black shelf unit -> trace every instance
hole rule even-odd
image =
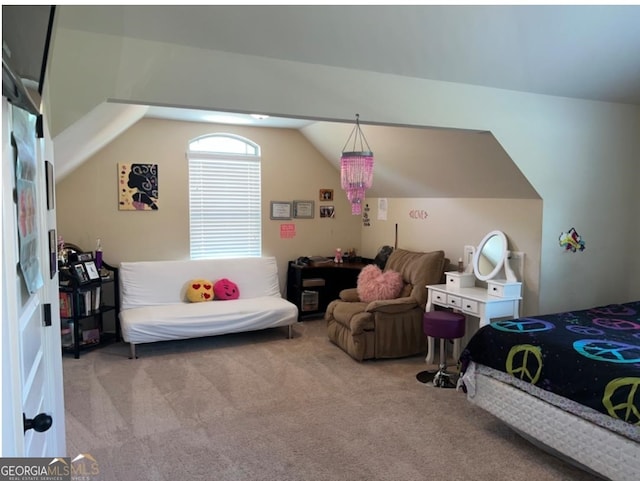
[[[357,287],[357,278],[362,268],[372,261],[368,259],[363,259],[359,262],[346,262],[337,264],[327,258],[327,261],[303,265],[293,261],[289,261],[287,275],[287,299],[298,307],[299,313],[298,320],[322,317],[329,303],[333,300],[339,298],[340,290]]]
[[[78,283],[72,276],[61,269],[59,290],[60,296],[60,317],[62,348],[63,353],[72,353],[77,360],[81,351],[101,346],[121,339],[119,319],[119,279],[118,268],[103,262],[100,272],[100,279],[82,284]],[[109,312],[113,312],[115,328],[115,333],[104,331],[104,315]]]

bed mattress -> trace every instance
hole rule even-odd
[[[535,440],[556,455],[566,458],[586,470],[614,481],[638,481],[640,477],[640,445],[637,441],[580,417],[516,387],[493,377],[483,367],[479,369],[475,363],[471,363],[463,376],[463,381],[467,389],[468,400],[499,418],[527,438]]]

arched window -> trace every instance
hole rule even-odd
[[[199,137],[189,142],[187,156],[189,167],[190,258],[195,259],[204,258],[261,257],[261,164],[260,149],[258,145],[245,138],[231,134],[220,133]]]

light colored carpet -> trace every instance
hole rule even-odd
[[[91,480],[233,480],[311,481],[356,480],[443,480],[499,481],[592,480],[592,476],[534,447],[490,415],[467,402],[462,391],[429,387],[416,381],[415,375],[426,368],[422,356],[398,360],[356,362],[329,341],[323,319],[297,323],[293,339],[286,339],[286,328],[182,341],[173,341],[138,346],[139,360],[128,360],[128,345],[120,343],[83,353],[78,360],[65,356],[63,361],[68,455],[91,454],[98,463],[100,473]]]

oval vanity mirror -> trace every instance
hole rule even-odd
[[[508,248],[506,235],[501,231],[495,230],[486,235],[475,250],[473,261],[473,270],[475,275],[479,280],[484,281],[492,279],[499,273],[503,266],[508,253]]]

